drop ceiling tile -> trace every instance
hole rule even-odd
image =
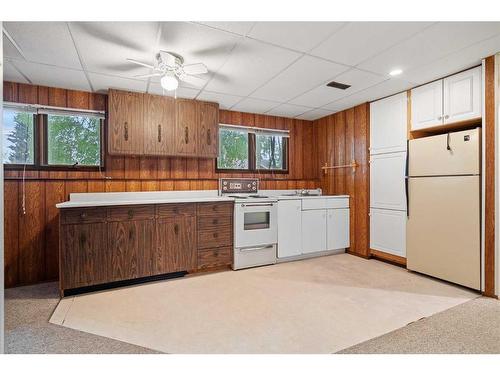
[[[16,82],[23,83],[29,83],[25,78],[24,76],[20,74],[8,60],[4,60],[3,73],[3,80],[6,81]]]
[[[255,22],[196,22],[204,25],[214,28],[241,35],[246,35],[251,29]]]
[[[347,109],[360,104],[376,100],[414,87],[417,84],[399,79],[393,78],[380,83],[341,99],[328,104],[322,107],[324,109],[336,111]]]
[[[434,25],[428,28],[407,40],[360,64],[360,68],[375,72],[382,74],[386,74],[395,68],[403,69],[403,72],[413,69],[444,57],[449,54],[479,42],[500,33],[500,23],[496,22],[442,22]]]
[[[19,60],[11,61],[25,76],[27,76],[33,84],[54,87],[87,91],[91,90],[88,82],[83,71],[52,66],[50,65],[38,64]]]
[[[237,45],[225,63],[205,88],[209,91],[218,92],[241,96],[246,96],[284,69],[301,55],[298,53],[294,52],[249,39]]]
[[[228,109],[243,99],[242,97],[224,94],[204,91],[198,95],[197,99],[200,100],[215,102],[219,103],[221,109]]]
[[[155,83],[151,83],[149,87],[148,93],[152,94],[168,96],[172,97],[177,96],[177,98],[194,99],[199,92],[199,90],[190,88],[182,87],[178,87],[177,92],[171,91],[164,91],[160,84]]]
[[[146,88],[147,82],[142,80],[138,80],[120,77],[95,73],[88,73],[89,78],[92,84],[93,88],[95,92],[106,93],[110,88],[123,90],[127,90],[141,92],[145,92]]]
[[[4,57],[7,57],[15,59],[24,59],[17,49],[3,32],[3,53]]]
[[[346,23],[338,22],[257,22],[250,32],[249,36],[256,39],[284,47],[304,52],[306,52],[315,47],[330,35],[340,29]]]
[[[161,36],[160,49],[174,52],[182,56],[185,64],[203,63],[208,67],[209,74],[199,76],[208,80],[210,73],[215,73],[226,60],[236,43],[243,39],[239,36],[230,34],[222,31],[209,28],[199,24],[186,22],[163,22]],[[221,79],[225,78],[221,76]]]
[[[28,61],[76,69],[82,69],[71,35],[65,22],[4,22],[3,26],[19,47]]]
[[[311,54],[332,60],[338,62],[354,66],[366,59],[382,51],[407,38],[432,24],[427,22],[352,22],[342,28],[310,52]]]
[[[281,102],[285,102],[307,91],[349,69],[347,66],[337,64],[321,59],[306,55],[302,57],[285,70],[254,92],[251,96],[257,98]]]
[[[325,83],[304,94],[290,101],[291,104],[307,106],[315,108],[323,106],[331,102],[353,94],[354,93],[381,82],[388,78],[354,68],[335,77],[333,80],[340,83],[351,85],[352,86],[345,90],[327,87]]]
[[[149,73],[149,69],[129,62],[127,58],[135,59],[153,65],[156,52],[156,41],[159,28],[159,24],[154,22],[71,22],[69,25],[86,68],[89,72],[132,78],[136,75]]]
[[[332,114],[336,112],[336,111],[327,110],[323,109],[313,109],[309,111],[302,114],[296,117],[299,119],[312,121]]]
[[[480,65],[482,58],[493,55],[500,51],[500,34],[496,36],[478,43],[442,58],[431,63],[404,73],[401,78],[414,82],[418,84],[422,84],[474,66]]]
[[[276,107],[267,112],[267,114],[275,116],[287,117],[294,118],[306,112],[311,110],[312,108],[309,107],[299,106],[288,104],[283,104]]]
[[[275,102],[256,99],[250,98],[245,98],[240,102],[231,107],[231,110],[243,112],[261,113],[265,113],[271,109],[279,105],[280,103]]]

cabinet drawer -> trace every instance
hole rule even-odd
[[[93,222],[104,222],[106,219],[106,208],[79,208],[77,209],[65,209],[61,211],[61,223],[64,224],[92,223]]]
[[[327,202],[327,208],[334,208],[332,209],[339,208],[349,208],[349,198],[336,198],[334,199],[328,199]]]
[[[205,203],[198,203],[198,215],[226,215],[228,216],[233,214],[233,202],[227,202],[222,203],[216,202],[209,202]]]
[[[215,215],[213,216],[199,216],[197,222],[198,226],[198,230],[214,229],[218,229],[227,227],[231,227],[232,221],[232,216],[221,216]]]
[[[221,247],[223,248],[207,249],[198,251],[198,269],[211,268],[227,265],[230,265],[232,261],[232,247]]]
[[[198,230],[198,249],[203,249],[208,248],[228,246],[232,245],[232,227],[224,227],[220,228],[216,228],[205,230]]]
[[[327,203],[327,199],[319,198],[310,199],[304,198],[306,199],[302,199],[302,210],[324,209],[326,209]]]
[[[154,205],[145,205],[143,206],[122,206],[109,208],[107,213],[108,217],[108,221],[122,221],[131,220],[150,219],[154,218]]]
[[[170,217],[179,215],[190,216],[196,216],[196,207],[194,203],[183,203],[181,204],[164,204],[156,206],[156,212],[159,217]]]

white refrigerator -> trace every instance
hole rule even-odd
[[[419,272],[471,288],[479,290],[481,280],[480,251],[481,181],[480,174],[481,168],[480,127],[472,130],[462,131],[411,140],[409,144],[408,177],[407,268]]]

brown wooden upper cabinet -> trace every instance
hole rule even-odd
[[[131,155],[143,154],[143,141],[144,137],[143,126],[143,104],[144,94],[140,93],[126,92],[115,90],[109,90],[108,101],[109,99],[109,113],[108,118],[109,122],[108,129],[108,150],[110,154]]]
[[[196,101],[185,99],[178,99],[176,102],[176,132],[177,150],[179,154],[192,156],[196,156],[197,148],[197,138],[198,136],[197,131],[199,119],[198,116],[198,106]]]
[[[175,153],[174,135],[175,125],[175,99],[170,97],[154,95],[144,95],[144,153],[147,155],[170,155]]]
[[[205,102],[198,102],[198,115],[199,119],[198,132],[198,146],[197,153],[199,157],[216,158],[218,154],[218,139],[219,105],[215,103]]]
[[[109,103],[108,152],[112,155],[134,155],[183,156],[210,158],[216,158],[218,151],[218,117],[219,105],[215,103],[198,101],[186,99],[174,99],[170,97],[127,92],[116,90],[109,90],[108,99]]]

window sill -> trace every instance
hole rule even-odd
[[[239,173],[260,174],[288,174],[289,170],[278,170],[256,169],[222,169],[216,168],[215,172],[218,173]]]
[[[4,170],[22,171],[25,169],[28,171],[90,171],[88,172],[95,171],[100,171],[104,172],[106,168],[97,166],[76,166],[54,165],[49,166],[31,165],[27,164],[26,166],[22,164],[4,164]]]

